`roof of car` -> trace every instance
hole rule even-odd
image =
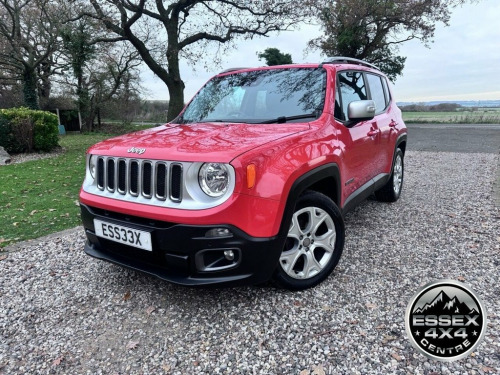
[[[361,66],[366,67],[380,71],[380,69],[375,65],[370,63],[363,60],[348,57],[340,56],[333,56],[335,57],[330,57],[320,63],[309,63],[291,64],[270,66],[254,67],[236,67],[225,69],[217,74],[225,74],[234,72],[238,71],[249,70],[270,69],[283,68],[288,68],[292,67],[296,68],[315,67],[321,67],[324,65],[330,65],[344,64],[357,65]]]

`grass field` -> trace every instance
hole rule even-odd
[[[91,145],[110,136],[101,134],[91,134],[89,135],[68,135],[60,138],[60,145],[65,149],[64,153],[56,157],[0,167],[0,248],[15,242],[39,237],[51,233],[80,225],[78,194],[84,176],[85,166],[85,151]]]
[[[452,123],[475,124],[485,123],[488,124],[500,124],[500,108],[492,108],[490,109],[484,109],[476,111],[466,111],[444,112],[403,112],[403,118],[405,122],[410,123]]]
[[[92,145],[100,141],[122,133],[149,128],[151,126],[122,126],[108,129],[115,135],[99,133],[82,134],[78,133],[60,137],[59,143],[64,152],[58,156],[0,167],[0,250],[8,245],[16,242],[35,238],[80,225],[80,211],[78,203],[78,195],[85,173],[85,152]]]

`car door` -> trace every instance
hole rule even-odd
[[[384,87],[384,83],[387,84],[385,77],[371,73],[366,73],[366,79],[369,87],[370,97],[375,103],[376,110],[375,114],[374,121],[379,132],[376,137],[376,154],[373,156],[376,157],[376,166],[377,174],[385,173],[389,173],[392,165],[392,157],[394,150],[393,146],[394,140],[392,139],[395,123],[393,114],[390,111],[390,100],[388,90]]]
[[[372,179],[375,175],[377,171],[376,167],[377,163],[376,156],[378,131],[376,122],[372,120],[365,121],[361,121],[353,125],[349,124],[348,111],[348,107],[351,102],[359,100],[368,100],[368,92],[363,73],[359,71],[342,71],[337,74],[335,116],[339,123],[339,140],[343,145],[343,155],[342,170],[344,189],[344,199],[350,195]]]

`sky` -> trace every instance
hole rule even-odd
[[[420,41],[412,41],[402,44],[399,55],[407,57],[404,71],[394,84],[393,89],[397,101],[410,102],[468,100],[478,101],[485,100],[500,100],[500,0],[481,0],[477,3],[464,5],[453,10],[449,27],[437,23],[434,39],[427,49]],[[201,63],[194,72],[191,66],[181,62],[181,74],[186,86],[185,91],[185,102],[189,100],[210,77],[227,68],[236,67],[255,67],[265,65],[265,61],[259,61],[257,51],[261,52],[270,47],[278,48],[282,53],[290,53],[294,63],[311,62],[320,62],[326,58],[317,51],[306,51],[308,41],[322,34],[318,25],[305,25],[298,30],[285,32],[265,38],[261,37],[250,40],[239,40],[232,51],[225,54],[219,66],[212,66],[207,70]],[[144,67],[141,75],[142,83],[146,90],[143,95],[146,99],[157,100],[168,100],[168,91],[164,83]]]

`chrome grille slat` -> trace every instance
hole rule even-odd
[[[178,203],[182,201],[183,179],[183,169],[181,163],[135,159],[120,158],[99,156],[97,160],[96,175],[96,185],[99,190],[108,192],[108,194],[118,194],[122,196],[130,195],[134,197],[140,197],[150,200],[168,201]]]

